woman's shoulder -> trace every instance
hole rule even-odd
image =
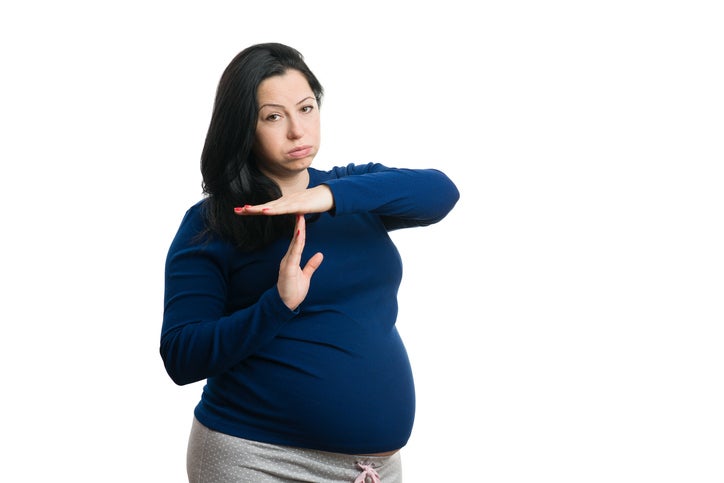
[[[208,246],[211,241],[218,243],[217,237],[213,236],[208,228],[205,217],[204,211],[206,207],[206,198],[196,202],[187,209],[182,218],[175,237],[173,245],[178,246],[187,247],[196,245],[203,246]]]
[[[194,228],[198,231],[203,231],[205,225],[203,212],[206,199],[201,199],[189,207],[184,214],[181,221],[181,227]]]

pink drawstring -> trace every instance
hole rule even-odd
[[[362,473],[355,479],[354,483],[382,483],[378,473],[373,468],[372,464],[368,464],[357,462],[357,466],[362,470]]]

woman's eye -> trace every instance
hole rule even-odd
[[[302,109],[302,110],[304,113],[308,113],[312,111],[313,110],[313,106],[309,105],[310,106],[304,106]]]
[[[274,121],[278,120],[281,116],[278,114],[271,114],[265,118],[269,121]]]

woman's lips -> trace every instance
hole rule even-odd
[[[313,147],[308,145],[304,145],[295,148],[288,152],[288,155],[292,158],[297,159],[306,157],[312,153]]]

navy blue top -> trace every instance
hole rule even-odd
[[[307,297],[295,311],[286,308],[276,288],[280,261],[289,247],[289,239],[283,238],[260,250],[245,254],[219,238],[199,242],[197,235],[204,229],[201,201],[188,210],[171,245],[166,262],[164,314],[160,350],[168,375],[179,385],[207,379],[195,416],[202,424],[214,430],[249,440],[351,454],[375,453],[401,448],[407,443],[413,426],[415,398],[412,374],[405,348],[395,327],[398,289],[402,274],[401,258],[387,231],[431,224],[440,221],[456,204],[459,194],[454,184],[439,170],[395,169],[372,163],[335,168],[327,172],[309,168],[310,187],[325,183],[332,191],[336,208],[327,213],[307,215],[307,236],[301,266],[316,252],[324,253],[324,260],[313,276]]]

